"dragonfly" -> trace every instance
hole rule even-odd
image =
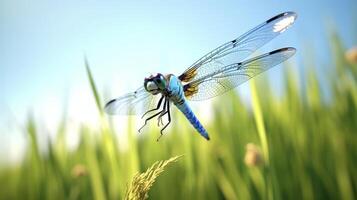
[[[170,105],[175,105],[183,114],[201,136],[208,140],[210,139],[209,135],[207,131],[198,119],[188,104],[188,100],[193,101],[197,101],[206,100],[221,95],[226,92],[231,90],[255,76],[285,61],[295,54],[296,49],[292,47],[285,47],[248,59],[247,57],[253,53],[259,48],[280,34],[284,32],[295,22],[297,15],[295,12],[284,12],[273,17],[262,23],[239,37],[227,42],[208,53],[194,63],[179,76],[172,74],[165,74],[158,73],[145,78],[142,86],[135,91],[111,100],[107,102],[104,109],[106,113],[111,115],[115,114],[124,115],[135,115],[142,114],[142,119],[146,116],[144,125],[139,129],[139,133],[145,125],[157,116],[158,126],[162,126],[158,140],[171,122],[171,116]],[[164,124],[162,119],[167,116],[166,124]]]

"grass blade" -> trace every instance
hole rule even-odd
[[[95,99],[98,110],[101,116],[103,116],[103,109],[99,95],[96,87],[95,82],[90,69],[89,63],[87,57],[84,57],[85,65],[87,73],[88,78],[89,80],[92,91],[93,94]]]

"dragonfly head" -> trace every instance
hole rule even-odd
[[[154,76],[152,75],[144,80],[144,86],[147,91],[154,95],[158,94],[159,93],[165,89],[166,89],[167,85],[167,82],[165,78],[162,74],[158,73],[158,74]]]

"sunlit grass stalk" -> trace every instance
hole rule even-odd
[[[261,143],[264,156],[265,163],[268,165],[269,163],[269,151],[268,144],[264,122],[262,111],[260,105],[259,98],[258,96],[256,87],[255,82],[254,80],[251,80],[250,83],[251,94],[252,100],[253,111],[260,140]]]
[[[105,117],[104,115],[103,106],[96,86],[95,81],[90,69],[89,63],[86,57],[85,58],[85,65],[89,82],[90,82],[91,90],[93,94],[97,107],[98,111],[100,114],[100,120],[102,135],[102,140],[104,148],[105,146],[107,159],[109,160],[112,176],[110,176],[110,196],[113,198],[117,198],[119,194],[118,195],[118,191],[120,191],[119,184],[120,176],[118,172],[119,166],[117,160],[116,154],[117,150],[115,147],[114,140],[114,136],[110,131],[108,122]]]
[[[101,116],[103,116],[103,110],[100,98],[96,88],[95,82],[92,75],[87,57],[84,57],[85,65],[90,84],[95,100],[98,110]]]
[[[267,195],[266,199],[273,199],[273,189],[271,177],[271,173],[269,167],[269,160],[270,162],[269,154],[269,150],[267,138],[266,134],[266,130],[264,125],[264,121],[261,107],[260,106],[259,98],[254,80],[251,80],[250,83],[251,92],[252,100],[253,111],[260,140],[262,147],[264,158],[265,163],[267,171],[267,174],[265,178],[265,183]]]
[[[140,166],[140,162],[138,149],[139,149],[138,145],[138,141],[136,140],[139,138],[134,135],[139,133],[135,130],[134,119],[131,117],[130,116],[128,120],[128,124],[127,139],[130,150],[128,154],[127,155],[127,163],[124,164],[127,165],[127,166],[129,174],[127,175],[132,176],[135,172],[139,171]]]
[[[27,124],[26,130],[29,138],[29,150],[30,150],[28,155],[29,161],[31,164],[33,168],[31,171],[30,176],[30,180],[25,180],[31,182],[32,186],[31,188],[28,188],[29,199],[35,199],[34,197],[39,193],[41,192],[40,183],[41,185],[41,177],[44,175],[43,172],[42,158],[40,154],[39,147],[37,131],[36,125],[34,119],[35,118],[31,115]],[[28,173],[28,171],[27,171],[22,173]]]
[[[89,174],[91,182],[92,191],[94,196],[96,200],[102,200],[106,199],[104,184],[102,179],[103,175],[100,170],[100,167],[97,155],[94,148],[92,147],[94,146],[92,142],[88,141],[89,138],[87,130],[83,130],[85,135],[84,138],[86,138],[85,154],[85,158],[87,162],[87,166],[88,166],[90,172]]]

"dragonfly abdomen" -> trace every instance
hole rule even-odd
[[[193,126],[202,136],[208,140],[210,139],[208,133],[202,125],[195,115],[192,111],[188,104],[185,101],[184,103],[180,105],[176,105],[178,108],[185,116],[190,122]]]

